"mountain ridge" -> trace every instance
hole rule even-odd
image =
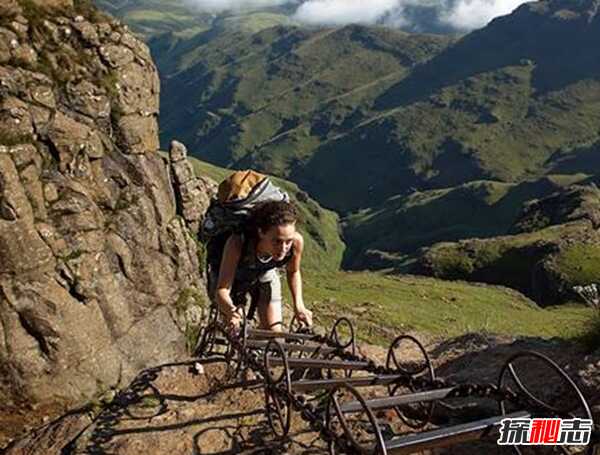
[[[565,3],[547,0],[522,6],[511,15],[495,19],[488,26],[461,39],[413,35],[378,27],[350,26],[320,32],[280,26],[257,33],[252,39],[236,36],[236,44],[224,35],[202,45],[203,55],[192,67],[188,56],[180,57],[188,62],[175,71],[171,65],[163,97],[166,115],[162,134],[164,138],[178,134],[199,151],[199,156],[221,165],[236,167],[253,167],[288,177],[300,184],[325,205],[344,213],[376,204],[411,187],[426,189],[444,187],[482,178],[513,182],[543,174],[545,162],[558,151],[598,140],[598,129],[591,126],[600,116],[598,83],[587,76],[596,72],[590,43],[597,32],[591,25],[571,37],[568,31],[584,23],[597,21],[597,5],[592,0],[577,2],[579,10],[568,14],[563,11]],[[582,72],[577,71],[552,79],[546,69],[553,56],[546,58],[543,52],[574,42],[589,43],[579,50]],[[326,178],[346,161],[359,163],[363,173],[357,175],[355,194],[345,198],[334,190],[335,179]],[[533,38],[529,21],[535,19],[558,37],[520,48],[502,45],[507,39],[517,43],[528,32]],[[184,114],[177,105],[184,99],[198,101]],[[319,57],[333,65],[329,72],[319,72]],[[397,176],[381,175],[382,169],[396,168]],[[221,63],[214,64],[215,48],[219,48]],[[377,158],[362,152],[378,148]],[[153,47],[159,61],[161,51]],[[349,52],[355,60],[342,57]]]

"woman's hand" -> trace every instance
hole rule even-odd
[[[243,309],[239,307],[236,307],[232,304],[228,305],[224,305],[220,308],[223,315],[224,322],[226,325],[229,332],[233,334],[238,332],[243,320],[241,312]]]
[[[239,311],[239,309],[235,310],[237,311],[234,311],[229,319],[228,328],[231,333],[235,333],[239,332],[241,326],[243,321],[243,319]]]
[[[308,326],[308,327],[312,327],[313,323],[313,316],[312,311],[309,310],[304,307],[300,307],[295,310],[295,315],[297,320],[302,322]]]

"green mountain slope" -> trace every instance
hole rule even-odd
[[[492,181],[474,181],[453,187],[412,193],[404,196],[396,196],[375,207],[354,213],[343,220],[344,237],[348,245],[343,266],[354,269],[371,268],[393,268],[397,270],[404,270],[421,248],[443,241],[453,241],[474,237],[491,237],[508,234],[520,215],[524,204],[530,200],[545,197],[573,183],[586,181],[586,174],[556,175],[517,184]]]
[[[202,13],[187,6],[180,0],[93,0],[98,8],[109,13],[118,18],[131,27],[134,32],[146,38],[165,33],[173,33],[183,36],[191,36],[211,27],[212,15],[207,13]]]
[[[282,24],[290,24],[292,21],[290,17],[291,11],[289,7],[251,8],[240,11],[212,12],[195,7],[189,2],[181,0],[93,0],[97,7],[119,18],[131,27],[133,31],[148,40],[164,35],[177,40],[185,40],[203,32],[211,31],[238,30],[244,33],[255,33],[263,29]]]
[[[434,245],[423,254],[415,271],[447,279],[461,279],[505,285],[523,292],[542,305],[552,305],[576,298],[573,287],[600,282],[600,254],[598,229],[600,225],[600,190],[594,185],[573,185],[541,199],[529,202],[512,228],[513,234],[485,239],[471,239],[450,243],[446,242]]]
[[[556,154],[565,153],[598,141],[600,114],[600,86],[595,46],[600,28],[593,0],[570,2],[547,0],[527,5],[454,43],[451,38],[408,34],[383,28],[351,26],[339,29],[317,31],[279,26],[251,36],[219,34],[180,56],[176,72],[173,67],[164,84],[162,134],[164,142],[177,135],[185,139],[206,159],[222,165],[237,167],[251,166],[289,178],[303,186],[324,205],[345,212],[374,206],[413,187],[423,190],[448,187],[483,179],[512,182],[544,175]],[[159,46],[152,46],[160,59]],[[350,189],[342,184],[352,180]]]
[[[177,67],[168,69],[179,71],[163,80],[163,88],[161,125],[163,141],[177,135],[198,150],[203,158],[222,165],[240,167],[251,166],[282,176],[291,175],[293,170],[301,167],[321,144],[361,122],[367,113],[365,109],[386,89],[408,74],[412,67],[444,48],[451,41],[446,37],[415,36],[391,29],[350,26],[338,29],[311,30],[292,27],[275,27],[250,36],[235,32],[221,33],[211,39],[195,37],[199,44],[181,53]],[[159,40],[149,43],[160,61]]]
[[[344,246],[336,235],[336,216],[305,197],[295,184],[277,178],[277,183],[286,189],[298,203],[305,221],[300,227],[306,238],[306,255],[303,268],[305,301],[314,312],[317,323],[327,327],[342,314],[350,318],[356,325],[363,340],[388,344],[392,336],[412,330],[438,335],[450,336],[476,331],[548,337],[557,336],[572,338],[586,333],[586,324],[593,316],[592,310],[576,305],[567,305],[559,308],[541,309],[523,295],[502,287],[453,282],[429,278],[388,276],[378,272],[345,272],[337,270]],[[196,174],[207,176],[219,182],[232,171],[191,158]],[[289,293],[286,288],[284,298],[290,303]],[[324,239],[327,248],[323,247],[319,237]],[[319,235],[311,231],[317,227]]]

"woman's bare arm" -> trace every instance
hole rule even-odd
[[[312,325],[312,312],[306,309],[303,299],[302,279],[301,270],[301,262],[304,245],[304,241],[302,236],[300,233],[296,233],[296,237],[293,244],[294,249],[294,253],[291,259],[288,263],[286,267],[287,282],[291,292],[295,314],[302,320],[309,325]]]
[[[240,236],[233,234],[228,239],[224,247],[217,283],[215,297],[220,310],[225,316],[228,321],[232,321],[236,308],[231,297],[231,292],[233,285],[236,271],[241,255],[243,242]]]

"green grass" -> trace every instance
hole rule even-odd
[[[542,258],[534,253],[538,245],[539,253],[545,251],[542,245],[549,244],[578,233],[580,229],[579,224],[554,226],[538,231],[511,236],[505,236],[486,239],[472,239],[456,243],[442,243],[435,245],[427,251],[426,258],[432,262],[435,276],[446,277],[453,279],[468,279],[471,274],[482,269],[494,268],[499,282],[507,276],[511,276],[518,281],[522,278],[527,280],[534,264]],[[522,276],[519,271],[528,275]]]
[[[292,22],[290,18],[285,15],[266,12],[253,12],[253,13],[230,17],[225,18],[223,22],[225,26],[231,29],[239,30],[244,33],[253,34],[261,31],[265,29],[281,25],[290,25]]]
[[[178,74],[172,74],[163,87],[163,110],[167,113],[162,118],[162,139],[177,136],[201,152],[203,157],[222,165],[247,162],[260,169],[284,177],[293,176],[292,170],[300,162],[307,162],[327,137],[321,136],[319,124],[323,125],[327,135],[346,131],[348,122],[358,122],[362,107],[372,104],[377,95],[408,73],[408,67],[447,45],[450,39],[441,37],[419,37],[412,39],[402,32],[373,28],[348,27],[337,30],[304,30],[292,27],[268,28],[252,35],[235,32],[226,27],[207,43],[199,39],[197,45],[182,45],[172,58],[181,63],[165,65],[167,73],[177,67]],[[183,113],[178,107],[191,101],[204,108]],[[223,113],[219,122],[205,113]],[[198,82],[192,85],[182,81],[191,77]],[[162,47],[155,47],[160,63]]]
[[[459,242],[437,244],[427,250],[420,262],[421,268],[416,268],[438,278],[477,281],[507,286],[518,290],[536,299],[542,306],[562,303],[572,298],[572,288],[576,285],[584,285],[600,282],[600,250],[597,246],[598,236],[590,226],[589,221],[584,220],[550,226],[536,231],[487,239],[472,239]]]
[[[520,294],[505,288],[410,276],[396,277],[374,272],[350,272],[316,273],[307,270],[304,281],[305,299],[307,305],[314,313],[319,324],[329,328],[332,322],[340,316],[347,316],[356,324],[361,339],[371,342],[386,344],[397,334],[414,331],[447,337],[455,336],[470,332],[499,333],[523,336],[575,338],[584,334],[594,314],[593,310],[578,304],[542,309]],[[290,301],[289,292],[285,291],[286,301]]]
[[[131,27],[134,32],[147,39],[169,32],[184,38],[190,37],[198,32],[206,30],[210,23],[210,15],[198,11],[189,7],[182,0],[133,0],[125,2],[118,0],[94,0],[95,4],[101,9],[121,19]]]
[[[525,202],[534,199],[540,199],[586,178],[583,174],[554,176],[523,182],[519,184],[490,181],[474,181],[454,187],[415,192],[405,196],[395,196],[372,208],[355,212],[343,219],[344,235],[349,245],[344,264],[348,267],[369,267],[370,263],[365,257],[365,252],[369,250],[398,256],[398,265],[408,256],[416,254],[418,248],[430,246],[438,242],[447,242],[470,238],[488,238],[507,234],[512,231]],[[539,228],[545,228],[549,223],[539,219]],[[456,259],[466,266],[467,257]]]
[[[560,274],[566,278],[566,285],[570,287],[581,285],[587,285],[595,283],[600,283],[600,247],[596,244],[579,243],[570,246],[560,253],[554,262],[554,267]]]
[[[586,328],[579,334],[574,337],[575,341],[579,342],[581,344],[591,351],[597,350],[600,345],[600,311],[596,310],[586,325]]]
[[[519,293],[503,287],[475,284],[457,281],[453,282],[424,277],[387,275],[376,272],[346,272],[335,270],[335,262],[314,254],[320,247],[308,234],[308,243],[314,244],[312,251],[308,247],[303,267],[304,301],[314,313],[316,322],[323,327],[331,327],[332,322],[340,316],[347,316],[355,323],[360,340],[386,345],[396,334],[413,331],[444,337],[451,337],[470,332],[482,332],[550,338],[555,337],[585,341],[588,333],[589,322],[595,311],[582,305],[572,304],[543,310]],[[219,181],[228,176],[231,171],[192,158],[196,173],[207,176]],[[310,201],[299,205],[304,213],[318,213],[321,221],[330,218],[331,214]],[[478,261],[484,261],[484,256],[489,255],[488,261],[500,253],[496,250],[487,249],[478,256]],[[548,233],[528,234],[528,241],[552,235]],[[295,185],[277,180],[278,184],[292,192],[296,189]],[[284,298],[288,304],[291,300],[289,289],[284,285]],[[332,229],[336,217],[331,217]]]

